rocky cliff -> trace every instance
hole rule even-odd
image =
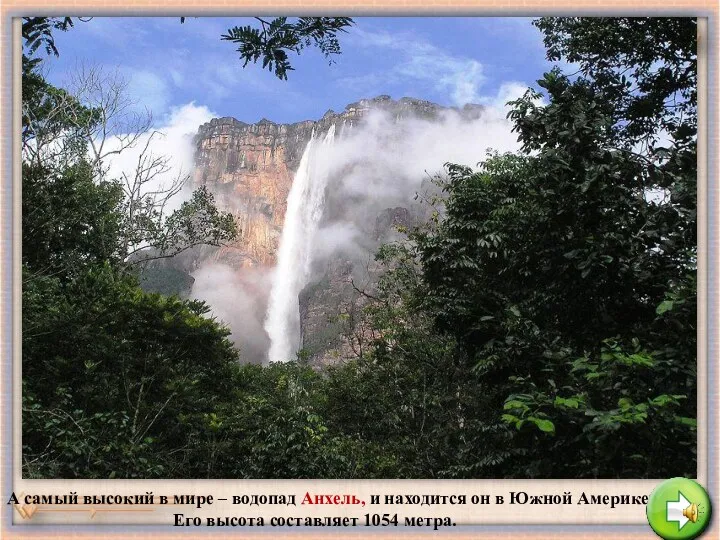
[[[430,102],[411,98],[403,98],[396,101],[386,95],[349,104],[340,114],[330,110],[319,121],[306,121],[290,124],[277,124],[265,119],[251,125],[228,117],[214,119],[200,127],[195,139],[196,153],[195,157],[196,167],[193,178],[195,185],[208,185],[215,194],[221,207],[234,212],[242,232],[236,243],[217,252],[217,258],[238,267],[269,265],[274,263],[286,208],[286,201],[291,184],[304,150],[314,129],[317,133],[324,133],[334,124],[338,134],[358,123],[370,109],[386,110],[397,117],[414,116],[431,119],[437,116],[444,108]],[[468,116],[479,114],[481,107],[469,105],[461,111]]]
[[[215,194],[218,206],[233,213],[242,233],[233,245],[205,252],[204,257],[227,265],[238,270],[270,268],[275,264],[285,214],[287,197],[296,171],[313,131],[318,134],[325,133],[333,124],[338,137],[342,138],[344,132],[361,123],[371,109],[385,111],[398,119],[411,116],[431,120],[439,116],[446,109],[430,102],[411,98],[393,100],[387,95],[350,104],[341,112],[328,111],[320,120],[299,122],[291,124],[278,124],[265,119],[251,125],[228,117],[214,119],[200,127],[195,138],[195,167],[193,178],[194,186],[205,185]],[[319,279],[302,293],[300,303],[304,346],[315,363],[325,363],[348,353],[349,342],[342,335],[343,305],[354,294],[349,279],[363,264],[359,257],[340,257],[327,264]],[[410,219],[406,209],[396,208],[383,211],[376,217],[369,217],[367,225],[368,247],[376,245],[395,224],[407,224]],[[480,115],[482,107],[470,105],[459,111],[465,118],[475,118]],[[342,212],[342,203],[333,205],[335,210]],[[367,259],[364,275],[368,279]]]

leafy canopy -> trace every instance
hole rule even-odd
[[[332,64],[332,56],[341,53],[338,32],[345,32],[353,23],[353,19],[346,17],[299,17],[295,22],[289,22],[287,17],[278,17],[269,21],[256,16],[261,28],[248,25],[231,27],[220,39],[238,44],[237,51],[244,62],[243,68],[250,62],[256,63],[262,58],[262,66],[275,74],[280,79],[287,79],[287,72],[294,69],[290,63],[288,52],[299,54],[308,47],[315,46]]]

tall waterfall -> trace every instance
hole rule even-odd
[[[321,143],[316,140],[314,131],[302,157],[288,196],[286,213],[280,242],[276,268],[273,278],[269,300],[267,316],[264,327],[270,339],[270,347],[268,357],[269,362],[287,362],[294,359],[295,354],[300,347],[300,337],[299,294],[309,280],[311,267],[311,252],[315,235],[323,212],[324,197],[329,175],[329,150],[335,138],[335,126],[332,125]]]

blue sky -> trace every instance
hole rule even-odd
[[[178,18],[96,18],[55,36],[61,58],[48,61],[49,79],[60,86],[79,61],[117,70],[127,79],[132,97],[150,109],[156,119],[167,118],[175,109],[192,102],[222,116],[231,116],[247,122],[254,122],[264,117],[277,122],[293,122],[321,117],[328,109],[342,110],[349,102],[387,93],[396,99],[405,96],[430,100],[443,105],[461,105],[466,102],[494,103],[512,97],[539,78],[551,65],[545,60],[541,33],[524,18],[445,18],[437,17],[355,18],[356,24],[341,36],[342,53],[332,65],[315,49],[309,49],[291,59],[296,71],[289,72],[289,80],[282,81],[260,66],[249,64],[244,70],[232,43],[221,41],[220,37],[229,27],[254,21],[241,18],[189,18],[181,25]]]

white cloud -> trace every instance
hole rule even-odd
[[[382,32],[371,32],[357,28],[354,32],[353,41],[360,46],[392,49],[400,60],[389,72],[380,77],[375,74],[344,79],[338,82],[344,86],[355,86],[359,83],[363,84],[374,83],[380,80],[395,82],[408,79],[430,85],[437,91],[446,92],[455,105],[461,106],[467,103],[479,102],[480,97],[479,90],[486,80],[483,70],[483,65],[475,59],[452,55],[434,45],[407,35]]]
[[[476,61],[470,60],[456,66],[454,70],[446,75],[441,79],[441,83],[445,84],[451,91],[451,95],[454,102],[458,105],[463,105],[467,103],[475,103],[480,101],[477,89],[481,86],[485,79],[482,72],[482,65]]]
[[[210,110],[205,106],[196,104],[192,102],[181,106],[172,108],[164,123],[164,129],[173,134],[187,138],[195,135],[199,126],[213,118],[218,117],[217,113]]]
[[[121,179],[124,173],[132,178],[138,164],[138,159],[146,146],[151,154],[156,157],[168,157],[168,170],[160,174],[149,183],[145,191],[168,188],[176,178],[189,174],[193,167],[194,148],[192,140],[199,126],[218,115],[206,107],[189,103],[172,109],[153,131],[141,135],[132,147],[126,149],[119,154],[109,156],[105,162],[108,178]],[[181,204],[186,194],[181,192],[169,202],[166,211],[171,212]],[[111,150],[120,146],[120,140],[117,136],[106,141],[106,149]]]
[[[520,82],[510,81],[502,84],[495,96],[484,96],[479,99],[479,103],[490,107],[499,111],[507,112],[508,107],[506,102],[516,100],[523,96],[528,89],[527,85]]]

